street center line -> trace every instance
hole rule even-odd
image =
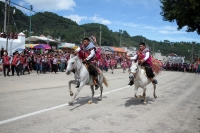
[[[65,104],[63,104],[49,108],[45,109],[30,113],[16,117],[1,121],[0,120],[0,125],[8,123],[14,121],[28,117],[42,113],[53,110],[63,107],[68,106],[70,105],[67,103]],[[105,91],[102,95],[108,94],[111,93],[125,89],[130,87],[131,86],[126,86],[124,87],[123,87],[113,90],[106,92]],[[80,102],[91,98],[84,98],[84,99],[73,102],[75,103]],[[171,74],[173,73],[168,73],[170,74],[161,75],[163,76],[158,76],[158,78],[160,78]],[[93,97],[96,97],[100,95],[101,94],[98,94]]]

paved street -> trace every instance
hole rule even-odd
[[[133,87],[127,86],[128,82],[128,73],[122,73],[122,69],[114,70],[114,75],[109,72],[104,74],[108,80],[109,88],[104,87],[103,101],[97,101],[96,97],[91,105],[86,103],[91,94],[89,86],[85,86],[79,94],[76,101],[72,107],[67,104],[72,98],[69,94],[68,89],[68,80],[73,79],[73,75],[68,76],[64,73],[53,74],[41,74],[37,75],[35,72],[28,75],[17,77],[18,76],[4,78],[1,72],[0,81],[0,133],[69,133],[73,132],[90,133],[98,133],[102,132],[117,133],[167,133],[200,133],[200,75],[188,73],[163,71],[157,78],[159,83],[158,82],[156,93],[158,97],[157,99],[153,99],[153,86],[148,84],[147,95],[147,105],[143,105],[142,102],[134,97]],[[100,91],[97,89],[94,96],[98,96]],[[142,95],[142,89],[137,93]],[[74,92],[76,90],[74,85],[72,85]]]

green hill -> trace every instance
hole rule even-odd
[[[100,27],[101,25],[101,45],[103,46],[107,45],[108,46],[119,46],[120,40],[120,32],[114,32],[105,25],[94,23],[79,25],[75,22],[69,19],[51,12],[39,12],[31,15],[32,23],[32,31],[33,31],[32,35],[38,35],[38,36],[42,34],[46,36],[49,35],[55,38],[61,37],[61,41],[72,42],[78,44],[80,43],[81,39],[88,36],[95,35],[99,45]],[[167,55],[170,53],[175,53],[180,56],[185,56],[189,61],[191,58],[191,52],[187,51],[192,49],[192,43],[186,42],[172,42],[165,40],[160,42],[153,40],[148,39],[142,36],[130,36],[127,31],[122,31],[122,35],[121,42],[122,46],[133,46],[137,47],[140,42],[144,41],[151,49],[155,51],[155,52],[159,50],[163,55]],[[30,17],[22,12],[21,10],[16,9],[15,7],[11,7],[10,8],[10,17],[9,32],[23,32],[28,36],[29,31]],[[4,16],[3,12],[4,8],[4,3],[0,1],[0,9],[2,10],[0,13],[0,29],[3,30]],[[194,46],[194,58],[200,51],[200,45],[195,43],[194,42],[193,48]],[[11,14],[14,8],[15,8],[17,14]],[[14,24],[15,21],[16,27]]]

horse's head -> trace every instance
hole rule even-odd
[[[130,73],[134,73],[133,74],[137,73],[138,69],[138,62],[134,62],[133,60],[132,65],[130,68]]]
[[[71,53],[70,58],[67,63],[67,65],[66,74],[69,75],[73,69],[75,69],[76,66],[75,65],[78,57],[72,54]]]
[[[133,77],[134,76],[135,78],[138,71],[139,71],[138,62],[134,62],[133,60],[132,65],[133,66],[131,66],[129,71],[130,73],[129,77]]]

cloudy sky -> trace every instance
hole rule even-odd
[[[169,40],[173,42],[180,41],[186,41],[188,42],[195,41],[200,43],[200,36],[195,32],[191,33],[185,32],[185,28],[177,32],[177,27],[176,23],[172,23],[162,20],[162,16],[160,14],[161,10],[160,8],[161,4],[160,4],[159,0],[11,0],[11,1],[28,8],[31,7],[28,5],[33,5],[33,10],[37,12],[40,11],[50,11],[56,13],[61,16],[69,18],[75,21],[79,24],[92,23],[99,23],[107,25],[111,30],[115,31],[119,31],[119,29],[125,30],[132,36],[141,35],[149,39],[158,41]],[[25,9],[23,11],[28,13]]]

